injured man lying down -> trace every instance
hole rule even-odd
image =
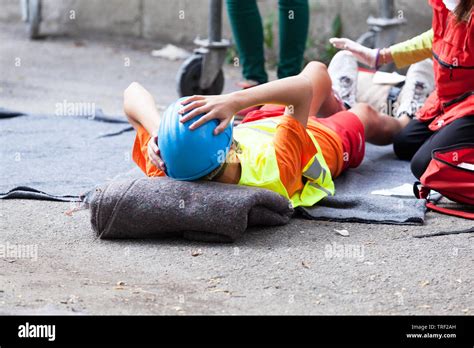
[[[346,51],[341,51],[334,58],[328,68],[322,63],[310,62],[299,75],[274,81],[251,88],[217,96],[194,96],[181,98],[167,108],[163,115],[159,115],[153,97],[139,83],[133,83],[124,91],[124,111],[137,133],[133,149],[133,159],[147,176],[167,176],[179,180],[207,180],[269,189],[289,199],[294,207],[314,205],[326,196],[335,194],[334,179],[347,169],[358,167],[364,158],[365,141],[378,145],[390,144],[394,136],[406,125],[407,121],[381,114],[367,104],[355,103],[357,76],[357,62],[353,55]],[[255,106],[260,106],[247,114],[239,125],[233,127],[234,117],[240,111]]]

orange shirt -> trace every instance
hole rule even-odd
[[[302,178],[303,165],[312,157],[316,154],[316,149],[307,131],[311,132],[318,143],[321,149],[323,155],[331,172],[332,177],[335,178],[343,171],[343,146],[339,136],[332,130],[318,122],[310,118],[306,130],[301,123],[291,116],[286,115],[281,117],[281,122],[278,126],[275,136],[274,145],[280,173],[280,179],[287,190],[290,197],[296,192],[303,189],[304,184]]]

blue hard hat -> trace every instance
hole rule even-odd
[[[189,126],[203,115],[199,115],[185,123],[178,122],[184,116],[177,112],[184,106],[180,103],[187,98],[180,98],[169,106],[166,110],[162,118],[158,133],[158,145],[160,149],[161,157],[166,166],[166,171],[168,176],[178,180],[193,180],[198,179],[210,173],[222,164],[230,148],[232,141],[232,123],[231,121],[224,131],[216,136],[212,133],[220,121],[212,120],[206,123],[194,130],[190,130]]]

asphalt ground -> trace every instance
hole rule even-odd
[[[0,205],[0,246],[23,253],[22,257],[0,254],[0,314],[387,314],[427,314],[470,315],[474,311],[473,280],[473,234],[468,233],[419,239],[412,236],[428,233],[466,229],[474,224],[469,221],[428,212],[425,226],[399,226],[309,221],[296,218],[283,227],[251,229],[240,241],[233,244],[216,245],[177,240],[104,241],[95,239],[86,209],[70,213],[72,207],[70,203],[24,200],[1,200]],[[153,93],[159,105],[166,105],[176,97],[175,75],[181,62],[154,58],[149,53],[164,43],[109,37],[82,37],[50,36],[35,42],[26,41],[23,25],[0,25],[0,106],[27,112],[54,113],[55,104],[63,102],[94,102],[110,115],[122,114],[122,91],[131,81],[139,81]],[[225,66],[226,90],[233,90],[239,77],[239,68]],[[344,238],[334,230],[346,229],[350,235]]]

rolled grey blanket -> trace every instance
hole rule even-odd
[[[132,180],[116,180],[96,188],[90,199],[91,224],[98,237],[103,239],[122,238],[140,238],[178,236],[193,240],[219,242],[232,242],[241,236],[249,226],[271,226],[287,224],[293,213],[288,200],[280,195],[269,190],[210,182],[189,182],[177,181],[167,178],[142,178]]]

